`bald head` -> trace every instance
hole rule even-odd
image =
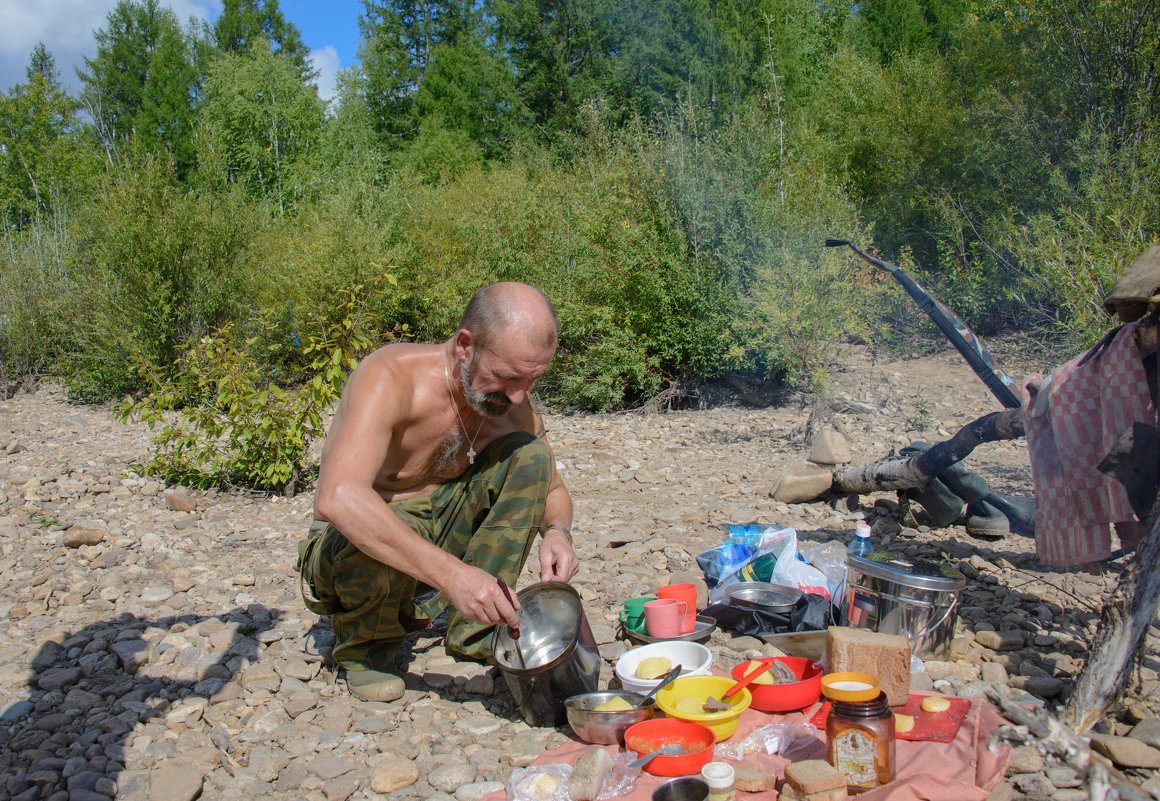
[[[553,304],[541,290],[526,284],[515,282],[501,282],[488,285],[476,292],[469,302],[458,326],[469,331],[478,348],[494,351],[497,344],[509,336],[515,336],[538,346],[555,350],[558,333],[558,318]]]

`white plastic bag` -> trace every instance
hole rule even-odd
[[[833,598],[826,576],[818,569],[798,559],[796,533],[795,529],[787,529],[790,533],[773,569],[771,582],[783,586],[796,587],[805,593],[821,595],[829,600]]]
[[[568,801],[569,797],[567,786],[573,767],[566,763],[559,762],[531,766],[514,770],[506,783],[507,798],[511,801]]]

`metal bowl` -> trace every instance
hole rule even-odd
[[[801,589],[763,582],[741,582],[726,589],[726,601],[731,605],[767,612],[786,612],[791,611],[803,594]]]
[[[643,706],[629,710],[611,711],[595,711],[596,707],[614,698],[622,698],[635,706],[644,698],[642,694],[624,691],[601,691],[574,695],[565,701],[567,721],[577,737],[587,743],[613,745],[623,744],[625,731],[634,724],[652,718],[656,707],[653,699],[649,699]]]

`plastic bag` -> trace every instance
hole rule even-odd
[[[566,763],[548,763],[515,769],[509,778],[505,788],[509,800],[514,801],[569,801],[567,786],[573,767]]]
[[[806,593],[821,595],[831,601],[833,597],[825,575],[815,567],[798,558],[797,548],[796,531],[791,528],[785,530],[789,532],[772,572],[771,582],[783,586],[796,587]]]
[[[773,577],[775,566],[787,549],[795,552],[796,531],[790,527],[766,526],[761,529],[759,545],[750,557],[743,562],[731,565],[723,572],[710,593],[710,603],[724,602],[727,588],[740,582],[749,581],[777,581]]]
[[[755,549],[745,544],[734,542],[730,542],[704,552],[696,557],[696,561],[701,568],[707,585],[710,589],[716,586],[724,575],[738,568],[754,555]]]
[[[831,599],[839,603],[844,596],[844,588],[847,570],[846,546],[836,540],[823,543],[804,541],[798,545],[799,555],[821,572],[825,576]]]
[[[816,727],[809,723],[774,723],[760,726],[740,741],[716,745],[716,756],[737,761],[742,760],[748,754],[756,753],[788,755],[800,748],[806,747],[817,741],[819,733]]]

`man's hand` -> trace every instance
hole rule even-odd
[[[464,564],[463,575],[447,583],[442,590],[452,605],[461,613],[473,621],[493,625],[501,623],[514,628],[519,628],[520,618],[518,614],[519,604],[512,592],[510,602],[494,576],[480,569]]]
[[[578,571],[579,561],[567,536],[562,532],[554,528],[549,528],[543,533],[539,551],[539,557],[541,569],[540,575],[541,581],[568,581]]]

